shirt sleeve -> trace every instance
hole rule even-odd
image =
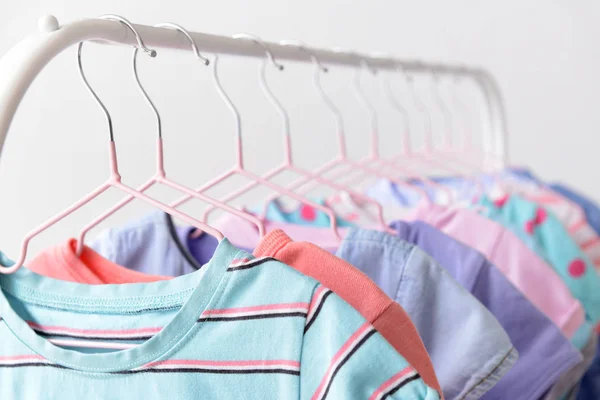
[[[372,400],[395,399],[413,399],[436,400],[440,397],[435,390],[425,385],[418,373],[360,314],[330,290],[321,285],[317,285],[312,297],[306,321],[302,348],[300,378],[301,399],[319,400],[328,399],[367,399]]]

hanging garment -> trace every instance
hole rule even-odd
[[[383,232],[353,229],[342,242],[337,255],[363,271],[404,308],[411,318],[423,340],[432,360],[446,399],[479,399],[495,385],[510,369],[518,358],[518,354],[505,331],[491,313],[469,293],[465,290],[438,264],[416,246]]]
[[[591,325],[584,323],[584,311],[582,306],[571,294],[565,284],[549,265],[510,231],[498,224],[469,210],[458,208],[449,208],[434,205],[412,210],[412,214],[404,215],[408,221],[423,220],[452,237],[484,254],[528,299],[556,324],[567,337],[580,349],[588,342]],[[310,240],[331,251],[336,247],[326,229],[306,227],[297,227],[293,225],[283,226],[279,223],[279,227],[293,233],[297,240]],[[232,241],[239,240],[246,244],[258,236],[252,226],[235,217],[228,217],[220,220],[217,224],[222,231],[232,235]],[[543,287],[539,285],[540,280],[546,283]],[[479,233],[486,232],[485,236]]]
[[[516,195],[512,195],[499,202],[493,202],[484,196],[479,204],[484,206],[480,213],[503,224],[521,237],[526,236],[532,237],[535,241],[541,254],[555,270],[567,285],[574,297],[580,301],[586,311],[586,315],[593,324],[600,322],[600,277],[597,273],[592,263],[573,240],[562,225],[551,212]]]
[[[573,297],[565,284],[549,265],[516,236],[501,225],[482,216],[470,210],[459,208],[450,208],[434,205],[417,209],[407,220],[412,221],[421,220],[431,225],[457,240],[481,252],[490,262],[498,267],[509,280],[516,287],[537,307],[555,323],[568,338],[572,338],[584,323],[584,311],[581,304]],[[544,286],[538,283],[544,281]],[[583,344],[588,341],[586,337]]]
[[[437,392],[425,385],[416,372],[355,310],[325,287],[280,262],[268,258],[258,259],[234,247],[225,238],[217,248],[211,261],[200,270],[172,280],[140,284],[118,285],[85,285],[46,278],[23,268],[13,274],[0,276],[0,313],[2,320],[0,327],[0,387],[7,398],[110,398],[117,394],[133,398],[164,398],[181,397],[238,398],[241,392],[247,398],[349,398],[364,399],[370,396],[403,399],[438,399]],[[50,345],[45,338],[66,335],[82,338],[140,342],[136,347],[122,351],[78,351]],[[13,263],[2,255],[2,264],[7,267]],[[30,380],[44,383],[40,385],[26,385]]]
[[[568,196],[563,197],[559,192],[551,192],[552,187],[545,184],[539,180],[528,170],[512,168],[507,170],[500,174],[500,178],[509,179],[508,183],[514,185],[517,192],[527,199],[552,212],[555,216],[566,229],[571,237],[595,265],[600,269],[600,237],[589,223],[584,209],[574,202],[569,200]],[[446,177],[442,178],[433,178],[438,182],[454,190],[456,197],[470,203],[476,202],[475,198],[476,192],[473,183],[462,178],[454,177]],[[486,187],[488,191],[493,192],[497,190],[496,183],[493,177],[484,175],[480,180]],[[506,193],[497,197],[492,197],[495,202],[503,203]],[[396,186],[396,190],[400,192],[405,190]],[[406,200],[405,195],[402,200]]]
[[[496,318],[505,330],[519,354],[519,359],[511,369],[483,398],[538,399],[553,385],[561,384],[559,389],[552,388],[552,392],[556,399],[574,385],[581,377],[580,373],[583,362],[573,365],[580,358],[579,353],[562,333],[547,317],[525,298],[523,294],[510,283],[503,274],[480,253],[450,237],[437,229],[421,221],[410,222],[396,221],[390,225],[397,230],[398,237],[419,247],[432,257],[459,283],[482,303]]]
[[[182,227],[169,223],[170,216],[162,211],[154,211],[141,218],[133,220],[122,226],[104,230],[90,243],[91,247],[104,257],[117,264],[133,270],[150,274],[166,276],[179,276],[197,271],[196,260],[202,265],[211,259],[218,242],[215,238],[209,235],[203,235],[197,239],[190,239],[190,233],[196,229],[190,226]],[[173,234],[180,238],[179,242],[171,239]],[[184,243],[189,245],[178,247],[178,243]],[[176,229],[172,233],[170,229]]]
[[[285,262],[299,271],[318,280],[358,310],[397,351],[412,365],[427,384],[442,393],[431,360],[417,331],[406,312],[377,287],[367,276],[349,264],[312,244],[292,242],[282,231],[271,231],[261,242],[254,255],[261,258],[273,257]],[[82,283],[95,284],[137,283],[140,275],[148,280],[154,280],[158,277],[148,275],[117,265],[106,259],[86,245],[80,258],[75,253],[76,244],[74,238],[66,244],[45,250],[32,260],[28,268],[33,271],[56,279],[63,269],[70,271],[69,277],[74,276],[81,279],[67,279]],[[144,253],[150,253],[156,256],[156,260],[164,260],[165,256],[157,253],[155,249],[147,250],[147,244],[140,242],[138,248],[130,247],[123,248],[129,253],[140,255],[150,263],[160,263],[144,257]],[[156,221],[157,225],[152,231],[159,234],[164,225],[161,219],[144,218],[145,223]],[[184,262],[182,254],[177,261],[175,253],[171,258],[179,265]],[[99,280],[96,271],[101,271],[103,280]],[[157,269],[161,266],[151,265],[150,269]],[[170,236],[164,240],[173,240]],[[161,246],[164,250],[170,246]]]

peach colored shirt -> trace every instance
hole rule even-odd
[[[169,277],[140,273],[111,262],[90,248],[85,245],[81,256],[77,257],[76,250],[77,239],[70,239],[64,244],[46,249],[36,256],[32,261],[28,263],[27,268],[39,274],[56,279],[88,284],[114,284],[137,283],[146,283],[169,279]]]

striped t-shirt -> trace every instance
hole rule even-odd
[[[197,272],[166,281],[139,284],[91,285],[56,280],[38,275],[24,268],[11,275],[0,275],[0,399],[105,399],[120,398],[161,399],[166,398],[189,399],[439,399],[438,394],[424,384],[418,374],[377,332],[361,315],[336,295],[313,279],[272,258],[254,258],[223,239],[209,263]],[[13,263],[0,253],[0,261],[5,267]],[[114,348],[97,348],[107,344]]]

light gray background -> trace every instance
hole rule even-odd
[[[591,0],[571,1],[512,0],[498,1],[346,1],[334,0],[204,1],[162,0],[129,1],[22,0],[0,2],[0,55],[35,29],[40,16],[51,12],[62,22],[109,13],[120,14],[137,23],[177,22],[191,30],[222,34],[248,31],[269,40],[300,39],[315,46],[341,46],[359,50],[388,52],[403,57],[483,65],[495,75],[505,96],[510,134],[510,162],[529,166],[544,178],[563,181],[599,200],[597,156],[600,145],[600,49],[600,3]],[[58,56],[39,76],[23,101],[12,126],[0,162],[0,248],[15,259],[23,234],[104,181],[107,177],[106,128],[102,115],[78,80],[74,48]],[[167,171],[172,178],[194,187],[233,164],[233,123],[210,81],[210,71],[199,66],[188,53],[162,52],[155,60],[143,59],[140,64],[141,76],[163,114]],[[83,59],[91,81],[112,112],[124,181],[136,186],[152,175],[154,162],[154,120],[135,88],[130,67],[131,49],[88,45]],[[315,167],[335,154],[332,118],[319,102],[312,87],[310,66],[289,65],[284,72],[268,70],[269,80],[290,112],[296,160],[307,167]],[[248,166],[259,173],[282,160],[279,118],[261,94],[257,79],[258,62],[225,57],[221,61],[223,82],[242,112]],[[350,88],[351,72],[338,68],[323,80],[345,114],[351,155],[356,158],[366,154],[368,122]],[[113,191],[32,241],[32,252],[76,235],[82,225],[121,197]],[[400,141],[394,134],[399,121],[380,97],[379,86],[373,78],[366,78],[365,85],[381,110],[382,148],[389,155]],[[107,227],[148,211],[148,206],[135,202],[103,225]],[[154,190],[152,194],[167,201],[178,196],[170,190]],[[186,210],[199,215],[191,204]],[[230,181],[229,188],[241,181]]]

